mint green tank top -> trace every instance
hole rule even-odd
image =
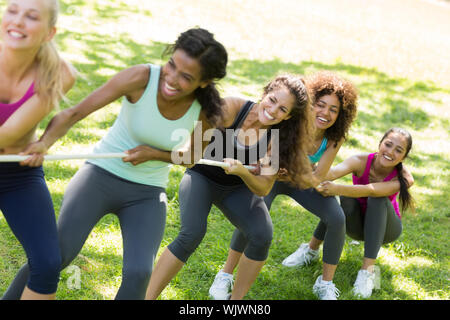
[[[94,146],[93,153],[110,153],[123,152],[141,145],[147,145],[165,151],[172,151],[182,146],[188,141],[200,114],[201,106],[196,99],[186,113],[180,118],[176,120],[169,120],[160,114],[157,104],[157,93],[161,66],[149,65],[151,69],[149,82],[141,98],[135,103],[130,103],[124,96],[121,110],[110,131]],[[130,163],[118,159],[89,159],[88,162],[98,166],[124,179],[138,183],[166,188],[170,167],[169,163],[153,160],[134,166]],[[189,134],[179,135],[180,129]]]

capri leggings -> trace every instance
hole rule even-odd
[[[171,253],[185,263],[201,242],[206,232],[207,226],[207,218],[213,204],[219,208],[235,227],[239,229],[248,240],[244,249],[244,254],[250,259],[264,262],[267,258],[273,231],[271,218],[262,197],[255,196],[244,184],[235,186],[224,186],[216,183],[199,173],[191,170],[186,170],[179,187],[179,197],[181,221],[181,229],[179,235],[168,247]]]
[[[55,215],[52,200],[44,179],[44,173],[42,167],[35,168],[23,167],[16,163],[0,163],[0,209],[12,231],[25,250],[28,261],[29,271],[23,281],[22,289],[17,299],[21,297],[25,285],[33,291],[42,294],[51,294],[56,292],[58,282],[61,259],[57,235]]]
[[[342,207],[346,217],[346,230],[348,235],[352,238],[356,240],[364,241],[364,257],[372,259],[376,259],[382,244],[390,243],[398,239],[402,232],[402,224],[401,220],[396,214],[391,202],[388,197],[368,198],[366,214],[361,214],[360,209],[360,205],[356,198],[352,198],[341,196],[340,198]],[[318,233],[322,233],[326,230],[322,228]]]
[[[94,227],[102,217],[109,213],[115,213],[119,219],[123,240],[123,259],[122,282],[115,299],[144,299],[146,290],[151,274],[153,264],[163,236],[165,224],[167,201],[165,192],[163,188],[130,182],[114,175],[90,163],[86,163],[76,174],[70,182],[65,193],[58,223],[58,230],[62,259],[62,269],[68,266],[81,250],[87,238]],[[5,294],[6,298],[15,299],[23,288],[23,278],[28,272],[28,266],[26,265]]]
[[[342,209],[334,197],[325,197],[321,195],[314,189],[301,190],[290,186],[286,182],[276,181],[269,195],[265,197],[266,206],[270,209],[272,203],[277,195],[282,194],[289,196],[296,201],[306,209],[320,218],[319,224],[314,233],[315,237],[320,240],[324,240],[323,255],[323,262],[328,264],[337,265],[345,242],[345,217]],[[245,238],[239,230],[235,230],[231,243],[230,248],[238,252],[242,252],[242,249],[246,242]]]

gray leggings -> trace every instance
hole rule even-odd
[[[276,196],[280,194],[287,195],[296,201],[306,209],[320,218],[321,220],[314,234],[317,239],[324,240],[323,257],[323,262],[334,265],[338,264],[339,259],[345,242],[345,217],[342,209],[334,197],[324,197],[318,193],[315,189],[300,190],[290,186],[286,183],[277,181],[274,185],[269,195],[265,197],[266,206],[270,209],[272,203]],[[242,234],[239,230],[235,230],[231,242],[230,248],[241,253],[246,241]]]
[[[70,182],[65,193],[57,226],[62,258],[62,265],[61,270],[68,266],[76,257],[81,250],[91,231],[101,218],[110,213],[115,213],[119,219],[123,240],[123,259],[122,282],[115,299],[144,299],[156,255],[163,237],[166,217],[167,200],[164,188],[134,183],[120,178],[90,163],[86,163],[75,175]],[[24,265],[4,295],[3,299],[19,299],[28,279],[29,269],[28,265]]]
[[[368,198],[366,214],[362,215],[360,212],[360,205],[356,198],[352,198],[341,196],[341,205],[344,211],[346,218],[346,225],[347,235],[356,240],[364,241],[364,257],[372,259],[376,259],[380,248],[384,244],[395,241],[402,234],[402,224],[401,220],[397,215],[388,197]],[[323,227],[318,233],[326,232]]]
[[[181,261],[186,262],[201,242],[206,232],[207,226],[207,218],[213,204],[217,206],[231,222],[235,226],[242,232],[244,237],[248,240],[243,251],[248,258],[258,261],[266,261],[273,234],[272,222],[267,208],[262,197],[255,196],[245,185],[231,186],[225,186],[217,184],[200,173],[190,170],[186,170],[179,187],[179,198],[181,222],[181,229],[178,236],[167,248]]]

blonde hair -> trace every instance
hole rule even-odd
[[[50,41],[43,43],[36,56],[37,65],[36,82],[35,88],[36,92],[41,98],[45,104],[54,108],[58,109],[60,100],[65,100],[65,97],[63,87],[63,61],[59,54],[52,39]],[[53,28],[56,24],[59,11],[59,4],[58,0],[45,0],[49,14],[49,28]]]

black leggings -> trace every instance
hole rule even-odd
[[[286,183],[277,181],[271,191],[269,195],[265,197],[266,206],[270,209],[272,203],[276,196],[280,194],[288,195],[309,211],[318,216],[321,220],[314,234],[317,239],[324,240],[323,258],[323,262],[334,265],[338,264],[339,259],[345,242],[345,217],[342,209],[334,197],[325,197],[321,195],[314,189],[301,190],[290,186]],[[239,230],[235,230],[231,241],[230,248],[238,252],[242,252],[242,250],[245,245],[245,239]]]
[[[52,294],[56,292],[59,279],[59,269],[61,258],[58,242],[55,215],[52,200],[44,178],[44,173],[42,167],[35,168],[23,167],[16,163],[0,163],[0,209],[12,231],[24,249],[30,266],[29,271],[23,281],[22,289],[17,298],[19,299],[25,286],[40,294]]]
[[[191,170],[186,170],[179,187],[179,198],[181,222],[181,229],[179,235],[168,247],[171,253],[185,263],[201,242],[206,232],[207,226],[207,218],[213,204],[219,208],[233,225],[239,229],[247,241],[243,251],[248,258],[257,261],[266,261],[273,234],[272,222],[267,208],[262,197],[255,196],[245,184],[234,186],[224,186],[216,183],[199,173]]]
[[[116,299],[144,299],[156,255],[162,240],[165,226],[167,201],[165,192],[163,188],[130,182],[114,175],[90,163],[86,163],[76,174],[70,182],[65,193],[57,226],[62,262],[61,270],[68,266],[76,257],[81,250],[91,231],[102,217],[113,212],[118,216],[123,239],[123,257],[122,280]],[[19,299],[29,273],[29,265],[24,265],[3,297],[5,299]]]
[[[356,198],[352,198],[341,196],[340,198],[342,207],[346,217],[346,225],[347,235],[356,240],[364,241],[364,248],[365,252],[364,257],[372,259],[376,259],[382,244],[390,243],[398,239],[402,232],[402,224],[401,220],[397,215],[388,197],[368,198],[366,214],[361,214],[360,209],[360,205]],[[318,233],[322,233],[326,230],[322,229]]]

